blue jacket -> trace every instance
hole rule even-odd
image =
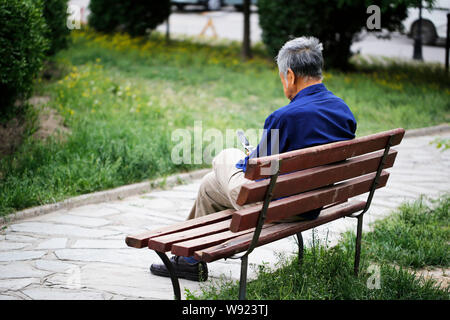
[[[264,132],[261,140],[256,149],[248,156],[237,163],[236,167],[245,171],[249,158],[254,158],[273,154],[282,153],[294,150],[338,141],[354,139],[357,126],[355,118],[347,105],[342,99],[337,97],[330,91],[326,88],[324,84],[320,83],[305,88],[298,92],[288,105],[278,109],[268,116],[264,125]],[[277,135],[279,143],[277,144]]]

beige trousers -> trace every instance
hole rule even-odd
[[[244,207],[235,204],[242,185],[252,181],[245,178],[243,171],[235,166],[238,161],[245,158],[245,153],[239,149],[231,148],[222,151],[213,159],[212,164],[213,170],[203,177],[197,197],[187,220],[196,218],[226,209],[240,209]]]
[[[244,152],[238,149],[231,148],[221,151],[213,160],[212,164],[213,170],[204,176],[201,183],[197,197],[189,215],[187,220],[196,218],[227,209],[234,209],[238,210],[255,204],[248,204],[243,206],[239,206],[236,201],[242,185],[246,183],[252,182],[252,180],[246,179],[243,171],[235,166],[238,161],[245,158]],[[297,215],[280,220],[277,222],[295,222],[313,219],[317,217],[319,213],[318,211],[315,213],[305,213],[301,215]]]

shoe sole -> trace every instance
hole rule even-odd
[[[198,282],[202,282],[207,280],[207,276],[205,279],[200,279],[200,277],[191,273],[181,272],[175,272],[175,275],[179,278],[183,278],[189,280]],[[170,273],[168,271],[160,270],[153,270],[150,266],[150,272],[155,275],[160,276],[166,277],[170,277]]]

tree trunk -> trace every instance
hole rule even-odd
[[[252,58],[251,46],[250,39],[250,0],[244,0],[243,5],[244,22],[243,37],[242,51],[242,55],[244,59],[248,59]]]

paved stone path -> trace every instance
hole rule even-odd
[[[40,216],[15,222],[0,231],[0,299],[173,299],[171,280],[151,275],[148,268],[151,263],[160,261],[158,256],[150,250],[129,248],[124,244],[125,235],[138,233],[185,220],[195,198],[200,179],[165,191],[156,191],[115,201],[83,206],[68,210],[61,210]],[[387,187],[377,191],[370,211],[366,214],[364,229],[368,230],[370,223],[387,215],[403,201],[416,200],[422,193],[434,198],[450,190],[450,151],[442,152],[430,143],[436,136],[425,136],[413,138],[405,138],[400,146],[396,147],[399,153]],[[251,266],[265,262],[275,266],[277,260],[276,253],[295,254],[296,248],[294,238],[290,237],[256,249],[250,256]],[[347,219],[336,221],[316,229],[322,240],[327,237],[331,244],[335,244],[342,232],[356,227],[356,219]],[[223,276],[239,279],[239,260],[222,260],[210,264],[210,281]],[[181,286],[194,291],[199,289],[198,283],[180,279]],[[304,232],[305,245],[311,241],[311,232]],[[450,132],[440,135],[450,139]],[[254,269],[250,268],[250,276],[254,276]]]

